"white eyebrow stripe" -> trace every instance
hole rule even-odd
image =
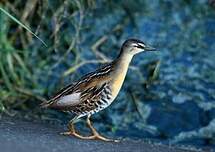
[[[144,47],[146,46],[142,43],[139,43],[137,44],[143,47]]]
[[[138,44],[134,43],[133,46],[134,47],[138,47]]]

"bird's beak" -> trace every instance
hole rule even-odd
[[[156,51],[156,48],[149,46],[145,46],[143,49],[146,51]]]

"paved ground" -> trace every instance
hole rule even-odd
[[[106,152],[113,151],[121,152],[119,151],[126,152],[183,152],[187,152],[191,150],[185,150],[178,148],[171,147],[163,145],[153,144],[146,143],[142,141],[137,141],[131,140],[121,141],[120,143],[116,143],[97,141],[85,141],[81,140],[71,137],[66,137],[58,134],[63,129],[59,126],[41,123],[34,123],[26,121],[16,120],[9,118],[2,118],[0,121],[0,151],[3,152],[39,152],[43,151],[50,152],[58,152],[62,151],[67,152],[80,152],[84,151],[93,152],[100,152],[98,151]]]

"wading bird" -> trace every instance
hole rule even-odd
[[[145,43],[139,40],[135,39],[127,39],[123,44],[120,52],[117,58],[108,64],[82,77],[80,80],[73,84],[69,85],[61,90],[53,97],[48,101],[42,103],[41,106],[43,107],[47,107],[69,112],[76,114],[76,115],[69,123],[69,131],[61,134],[66,135],[72,135],[79,138],[84,139],[98,139],[106,141],[116,141],[104,137],[100,135],[92,125],[90,120],[90,116],[108,107],[114,100],[117,96],[120,90],[123,83],[130,63],[134,55],[144,51],[154,51],[155,49],[146,45]],[[75,120],[87,115],[87,124],[92,131],[93,135],[89,136],[83,136],[79,134],[75,131],[74,124]]]

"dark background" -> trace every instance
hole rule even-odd
[[[102,0],[85,0],[77,1],[67,0],[63,1],[51,0],[20,0],[12,1],[2,0],[0,6],[32,30],[46,43],[47,47],[2,12],[0,14],[0,107],[1,115],[5,114],[14,117],[20,117],[31,120],[42,120],[53,124],[58,123],[66,124],[71,117],[70,115],[52,110],[41,110],[38,105],[44,100],[48,98],[58,90],[104,63],[115,58],[118,54],[121,44],[128,38],[135,37],[157,48],[160,52],[152,53],[143,53],[136,56],[132,62],[122,89],[114,103],[109,108],[93,116],[93,122],[100,132],[110,136],[155,140],[167,143],[173,143],[200,146],[215,146],[215,56],[214,52],[215,44],[215,2],[211,0],[135,0],[116,1]],[[76,125],[84,131],[83,122]]]

